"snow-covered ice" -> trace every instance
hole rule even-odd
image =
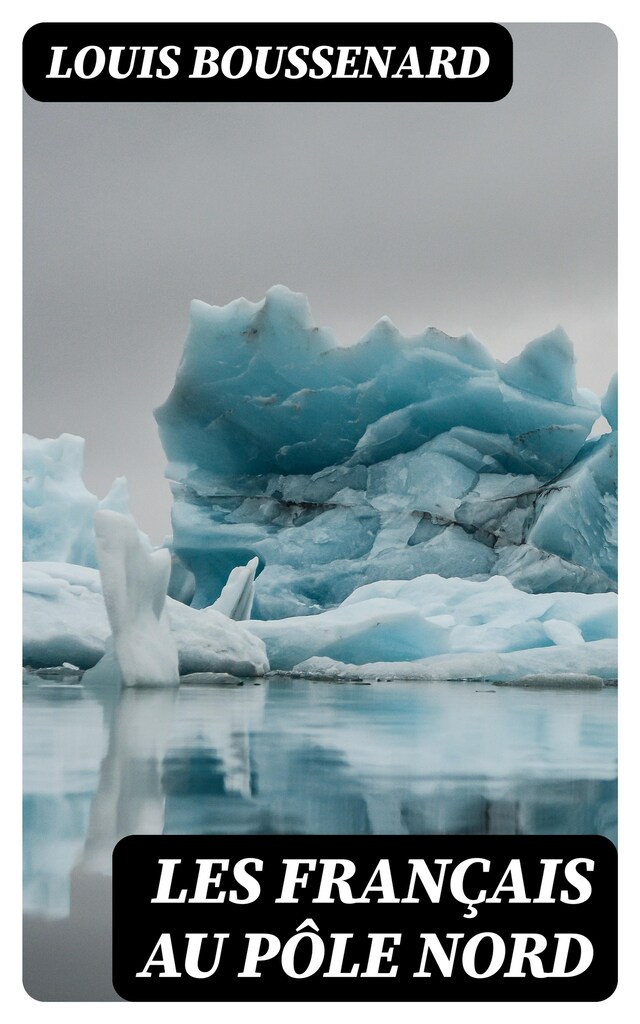
[[[91,667],[103,656],[110,630],[103,598],[100,577],[97,569],[64,563],[46,562],[24,562],[23,567],[23,663],[34,668],[42,668],[68,661],[84,669]]]
[[[35,668],[71,662],[84,669],[91,668],[102,658],[110,631],[98,570],[61,563],[33,563],[24,563],[23,662]],[[224,672],[246,676],[262,676],[269,668],[263,642],[248,632],[243,625],[210,608],[200,611],[167,597],[166,606],[177,645],[181,675],[196,672]]]
[[[413,661],[392,662],[387,660],[362,664],[349,663],[325,657],[312,657],[293,667],[292,675],[317,679],[374,680],[471,680],[497,682],[516,682],[528,677],[530,683],[538,676],[541,685],[546,685],[550,677],[555,677],[555,685],[582,687],[584,676],[595,677],[611,682],[617,682],[617,644],[615,640],[600,640],[577,645],[565,645],[500,653],[494,652],[439,655]]]
[[[481,582],[427,575],[408,581],[383,581],[358,588],[340,607],[315,615],[268,621],[252,620],[246,626],[265,641],[271,668],[304,674],[326,676],[405,678],[473,678],[512,679],[520,676],[571,672],[616,679],[617,595],[611,593],[590,595],[561,593],[532,595],[516,589],[506,578],[497,577]]]
[[[180,668],[181,675],[205,672],[227,673],[238,676],[261,676],[269,671],[269,664],[263,642],[244,628],[247,624],[234,621],[212,608],[198,610],[169,599],[168,604],[172,627],[178,642]]]
[[[479,581],[505,575],[522,591],[599,593],[616,590],[617,537],[615,383],[609,388],[602,407],[614,430],[600,438],[588,438],[602,409],[598,397],[577,385],[572,345],[560,327],[533,341],[515,358],[500,364],[470,333],[454,339],[431,327],[418,337],[404,338],[386,317],[357,344],[340,348],[330,331],[315,327],[306,298],[277,285],[257,304],[240,299],[222,308],[193,303],[190,331],[171,395],[156,413],[173,489],[173,548],[195,579],[194,606],[212,605],[234,568],[258,557],[253,614],[262,620],[295,617],[336,607],[360,584],[407,579],[430,573]]]
[[[531,595],[519,590],[503,577],[479,582],[428,575],[408,581],[384,581],[358,588],[341,606],[323,613],[280,620],[235,622],[213,608],[197,610],[167,597],[167,610],[178,649],[181,675],[202,672],[226,672],[237,675],[261,675],[270,669],[318,675],[318,659],[322,659],[320,676],[407,678],[481,678],[512,679],[533,674],[576,673],[616,679],[617,595],[612,593],[588,595],[563,593]],[[109,631],[98,572],[89,568],[49,563],[25,564],[24,662],[37,668],[68,661],[83,668],[92,667],[103,654]]]

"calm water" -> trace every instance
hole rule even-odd
[[[25,980],[29,993],[43,999],[116,999],[110,983],[110,863],[112,847],[124,834],[156,833],[531,834],[598,833],[616,840],[616,688],[577,691],[495,688],[479,683],[412,683],[336,684],[277,678],[261,681],[209,680],[182,686],[178,692],[131,691],[115,694],[30,676],[24,686]]]

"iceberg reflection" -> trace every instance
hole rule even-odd
[[[616,688],[577,691],[498,688],[469,682],[342,684],[272,677],[261,681],[200,674],[176,690],[122,690],[47,684],[37,676],[28,677],[25,688],[25,983],[31,995],[41,999],[114,999],[110,963],[110,869],[112,848],[126,834],[332,834],[602,834],[616,840]]]
[[[470,683],[377,683],[371,686],[273,678],[262,682],[201,674],[176,691],[104,690],[78,686],[48,687],[34,676],[25,688],[25,909],[57,918],[69,914],[70,875],[109,874],[113,846],[127,834],[193,833],[422,834],[449,833],[600,833],[615,839],[617,691],[613,688],[577,692],[500,688]]]

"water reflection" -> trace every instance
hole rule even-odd
[[[32,676],[25,687],[25,968],[28,991],[41,998],[114,998],[109,979],[110,859],[114,844],[124,835],[138,833],[341,833],[348,834],[521,833],[600,833],[616,839],[616,690],[610,689],[578,692],[492,688],[479,684],[425,683],[328,684],[275,678],[267,681],[197,678],[177,691],[114,691],[48,684]],[[43,962],[50,965],[50,977],[43,975]]]

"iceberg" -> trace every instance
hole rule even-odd
[[[65,433],[54,439],[38,439],[27,434],[23,435],[23,561],[65,562],[96,568],[97,564],[94,524],[94,515],[98,510],[109,509],[126,515],[130,512],[127,485],[124,477],[117,477],[107,495],[101,501],[87,489],[82,478],[85,442],[83,438]],[[142,536],[146,545],[150,547],[147,537]]]
[[[35,669],[69,662],[83,669],[92,668],[104,656],[111,630],[102,594],[100,575],[97,569],[63,563],[32,562],[23,564],[23,663]],[[199,672],[227,673],[238,676],[263,676],[269,669],[264,643],[245,629],[243,624],[232,620],[214,609],[198,610],[167,597],[166,608],[178,651],[179,670],[181,675]]]
[[[111,510],[99,510],[95,516],[96,543],[103,597],[111,629],[111,633],[105,655],[98,667],[107,669],[105,662],[112,662],[124,686],[141,686],[177,685],[179,681],[178,653],[165,605],[171,568],[171,557],[167,548],[148,552],[142,547],[133,518]]]
[[[584,644],[581,650],[571,645],[529,650],[524,652],[446,655],[409,662],[381,662],[358,665],[346,663],[323,657],[312,657],[294,667],[291,674],[301,678],[361,681],[400,681],[405,680],[429,682],[443,680],[475,681],[499,684],[517,683],[542,687],[551,686],[572,689],[583,689],[586,681],[600,680],[600,685],[617,683],[617,645],[615,640],[604,640]]]
[[[172,392],[155,414],[168,461],[167,474],[173,488],[173,550],[194,580],[193,607],[204,608],[218,600],[232,569],[257,558],[253,615],[259,620],[294,619],[338,608],[359,585],[435,574],[479,582],[505,576],[522,592],[600,594],[616,590],[617,430],[598,439],[589,436],[602,408],[598,397],[577,385],[572,345],[561,327],[529,343],[520,355],[502,364],[470,333],[454,339],[433,328],[407,339],[384,317],[357,344],[341,348],[330,331],[315,326],[306,298],[277,285],[257,304],[242,298],[221,308],[194,301],[189,332]],[[602,404],[612,428],[616,425],[611,388]]]
[[[519,590],[505,577],[494,577],[482,582],[428,575],[405,581],[382,581],[359,588],[337,608],[315,615],[268,621],[251,620],[246,626],[265,641],[271,668],[298,674],[358,678],[486,678],[508,680],[530,675],[569,673],[617,679],[616,647],[617,625],[617,594],[529,594]]]
[[[45,562],[24,562],[23,567],[23,663],[35,669],[61,665],[66,661],[84,669],[94,666],[105,653],[105,644],[110,632],[98,569],[65,563]]]
[[[198,610],[169,599],[168,604],[172,629],[176,635],[179,653],[180,675],[211,672],[224,673],[236,676],[262,676],[270,670],[264,643],[245,628],[246,623],[236,622],[213,608]]]
[[[306,298],[278,286],[257,304],[242,299],[220,308],[194,302],[189,336],[171,395],[156,413],[174,496],[172,537],[154,552],[129,515],[122,484],[101,503],[81,482],[83,441],[66,434],[54,441],[25,440],[25,662],[35,669],[67,663],[98,673],[116,662],[125,684],[175,684],[180,676],[214,672],[251,677],[273,671],[324,677],[524,680],[562,679],[572,686],[615,679],[617,544],[617,377],[601,399],[577,385],[572,345],[561,327],[529,343],[520,355],[501,364],[470,333],[453,339],[432,328],[407,339],[385,318],[358,343],[341,348],[329,331],[315,327]],[[612,430],[598,436],[592,430],[602,411]]]

